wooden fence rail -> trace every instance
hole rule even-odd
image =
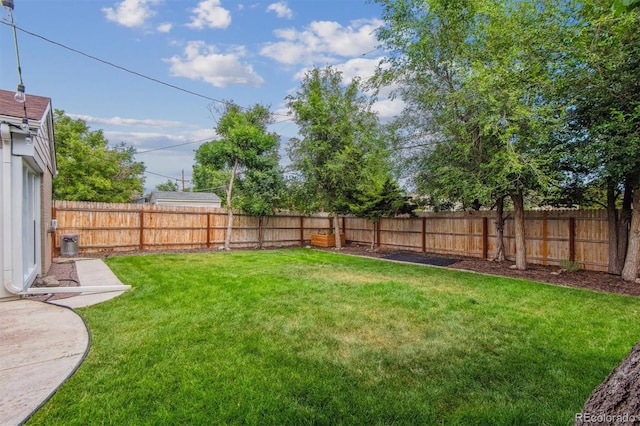
[[[61,235],[79,234],[80,253],[216,248],[224,244],[226,229],[226,210],[222,209],[143,205],[54,201],[53,215],[58,221],[56,249],[60,249]],[[368,245],[373,240],[376,247],[417,252],[483,258],[491,258],[495,250],[496,229],[494,212],[464,212],[425,213],[416,218],[383,218],[374,226],[366,219],[351,217],[341,217],[342,228],[349,243]],[[563,210],[559,211],[527,211],[525,217],[527,260],[535,264],[556,265],[565,260],[574,260],[587,270],[607,271],[608,257],[608,232],[606,210]],[[262,219],[235,213],[231,248],[252,248],[257,246],[261,232],[264,247],[284,247],[310,244],[311,234],[331,228],[332,219],[324,214],[308,216],[282,213]],[[508,215],[504,229],[506,258],[513,259],[515,252],[514,224],[513,217]]]

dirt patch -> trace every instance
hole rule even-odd
[[[441,257],[431,257],[414,253],[399,252],[388,255],[383,256],[382,258],[388,260],[393,260],[397,261],[422,264],[436,266],[449,266],[457,262],[457,259],[453,259]]]
[[[49,270],[45,276],[54,277],[59,281],[59,287],[74,287],[80,285],[74,260],[67,258],[55,258]],[[52,293],[48,294],[36,294],[27,296],[32,300],[47,301],[62,299],[77,295],[77,293]]]

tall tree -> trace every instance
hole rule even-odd
[[[283,204],[285,185],[283,174],[279,164],[279,158],[275,149],[271,154],[264,157],[258,166],[246,171],[241,182],[240,194],[238,203],[238,207],[247,214],[258,217],[258,247],[262,248],[264,240],[264,222],[266,217],[273,215]]]
[[[53,197],[58,200],[108,202],[112,203],[131,202],[141,197],[143,193],[145,167],[143,163],[134,161],[135,149],[122,144],[111,146],[101,130],[94,131],[81,119],[72,119],[61,110],[55,110],[54,128],[56,139],[56,157],[58,173],[53,183]]]
[[[373,252],[375,245],[375,234],[376,226],[382,217],[394,216],[400,214],[405,214],[414,215],[413,211],[415,207],[409,200],[407,195],[389,175],[385,177],[371,180],[362,183],[360,191],[356,194],[355,199],[350,209],[354,215],[368,219],[371,223],[372,227],[371,232],[371,243],[370,248]]]
[[[266,169],[265,164],[272,164],[278,148],[279,139],[277,135],[267,131],[267,127],[272,121],[272,116],[267,107],[257,104],[250,108],[244,109],[229,101],[224,107],[215,129],[220,138],[202,145],[198,149],[195,156],[194,177],[197,173],[201,175],[211,175],[213,170],[217,173],[228,173],[229,179],[226,185],[227,230],[225,237],[224,248],[229,251],[233,227],[234,188],[238,174],[248,174]]]
[[[371,154],[381,152],[376,148],[384,143],[376,115],[372,112],[370,101],[361,91],[359,79],[355,79],[347,84],[343,83],[341,73],[331,67],[322,69],[314,68],[304,76],[299,90],[294,94],[287,97],[287,103],[299,128],[300,138],[290,139],[289,154],[292,161],[292,170],[298,174],[303,191],[311,197],[306,199],[308,209],[310,205],[328,212],[337,219],[339,214],[349,213],[350,207],[366,169],[365,163],[376,156]],[[337,248],[341,248],[339,220],[333,220]]]
[[[539,147],[540,142],[547,139],[562,112],[548,97],[557,70],[554,66],[564,64],[556,60],[553,40],[557,39],[563,19],[569,22],[566,4],[546,0],[535,2],[518,2],[457,0],[453,2],[438,0],[375,0],[382,5],[385,24],[378,32],[378,38],[391,53],[378,74],[377,83],[381,85],[395,82],[400,84],[399,93],[405,100],[413,129],[404,132],[411,146],[423,145],[423,149],[417,153],[418,164],[427,175],[432,188],[439,187],[442,197],[465,203],[478,201],[484,204],[496,202],[506,196],[510,198],[515,209],[516,237],[516,267],[526,269],[526,252],[524,233],[524,197],[528,192],[543,189],[548,182],[550,158]]]
[[[569,73],[564,74],[563,93],[572,100],[572,107],[569,111],[566,133],[555,146],[567,154],[566,168],[577,177],[568,183],[567,188],[601,194],[608,213],[609,243],[609,273],[622,274],[624,279],[633,280],[637,276],[640,241],[634,239],[640,230],[635,228],[632,216],[636,214],[637,191],[640,187],[640,82],[637,77],[640,73],[640,13],[636,10],[621,14],[611,14],[608,1],[592,0],[584,5],[574,19],[580,23],[580,29],[573,38],[570,58],[576,63]],[[640,218],[636,218],[635,224],[640,224]]]

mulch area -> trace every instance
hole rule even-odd
[[[540,282],[570,287],[589,289],[595,291],[613,293],[634,296],[640,296],[640,284],[622,280],[620,276],[601,272],[581,270],[574,272],[563,271],[557,266],[549,266],[529,264],[527,270],[521,271],[511,268],[515,263],[510,261],[498,262],[474,258],[447,256],[430,253],[424,254],[383,249],[372,251],[367,247],[356,245],[348,245],[340,251],[346,254],[374,257],[447,267],[453,269],[467,270],[492,275],[525,279]]]
[[[67,258],[54,258],[52,265],[46,275],[54,277],[59,281],[61,287],[72,287],[80,285],[74,260]],[[29,300],[48,301],[62,299],[77,295],[77,293],[56,293],[54,294],[46,294],[28,295]]]
[[[493,275],[525,279],[569,287],[582,288],[602,292],[615,293],[633,296],[640,296],[640,284],[622,280],[619,276],[601,272],[581,270],[574,272],[562,272],[558,266],[548,266],[529,264],[526,272],[510,268],[515,263],[510,261],[496,262],[472,258],[446,256],[430,253],[424,254],[394,250],[383,249],[371,251],[368,247],[360,245],[347,245],[340,252],[345,254],[381,258],[392,260],[432,265],[455,269],[466,270]],[[60,282],[60,286],[74,286],[79,284],[74,260],[66,258],[56,258],[47,274],[56,277]],[[29,297],[37,300],[49,300],[70,297],[74,293],[60,293],[53,295],[35,295]],[[211,252],[216,250],[210,249],[204,250],[189,250],[183,252]],[[314,248],[319,250],[336,251],[335,249]],[[92,257],[106,257],[97,254]],[[125,253],[131,255],[145,253]]]

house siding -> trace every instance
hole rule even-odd
[[[39,237],[35,247],[40,250],[36,254],[34,274],[42,275],[47,273],[52,263],[55,234],[50,231],[53,204],[52,195],[53,178],[57,172],[56,168],[53,121],[53,112],[50,98],[28,95],[26,107],[13,101],[13,92],[0,90],[0,117],[6,130],[18,128],[26,112],[31,129],[37,128],[37,134],[33,136],[33,154],[26,154],[28,151],[21,151],[16,155],[7,151],[4,155],[6,161],[10,157],[11,162],[3,161],[3,172],[9,180],[0,189],[0,193],[5,203],[2,217],[4,233],[3,251],[12,255],[0,260],[2,266],[4,283],[10,283],[13,288],[10,293],[4,285],[0,285],[0,297],[14,297],[15,287],[30,285],[35,275],[22,279],[22,257],[24,241],[22,241],[20,212],[22,208],[22,197],[15,191],[23,191],[22,171],[26,164],[38,175],[40,187],[37,191],[40,205],[36,207],[39,214]],[[14,139],[3,139],[3,149],[12,150],[13,140]]]

